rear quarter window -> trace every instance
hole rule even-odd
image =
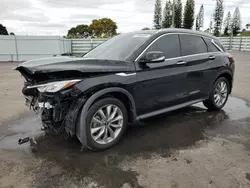
[[[212,39],[206,38],[204,38],[205,41],[208,47],[208,51],[211,52],[221,52],[219,48],[218,48],[212,43]],[[224,51],[225,51],[223,46],[217,41],[213,41]]]
[[[217,41],[214,41],[224,52],[225,50],[223,46],[220,42],[219,40],[215,40]]]

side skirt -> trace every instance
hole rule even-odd
[[[203,101],[206,99],[202,99],[198,100],[195,100],[184,103],[170,107],[155,111],[145,114],[139,116],[135,119],[138,120],[139,122],[139,120],[147,118],[161,114],[172,111],[185,107],[190,106],[190,105],[198,103]]]

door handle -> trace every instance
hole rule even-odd
[[[177,65],[183,65],[187,63],[186,61],[179,61],[178,60]]]
[[[214,60],[215,58],[216,57],[212,55],[210,56],[209,57],[210,60]]]

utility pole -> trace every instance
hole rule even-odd
[[[173,0],[173,4],[172,13],[172,26],[174,29],[175,25],[175,0]]]

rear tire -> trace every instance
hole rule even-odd
[[[219,77],[214,84],[211,92],[210,93],[209,99],[203,102],[204,106],[208,108],[208,110],[213,110],[211,111],[218,110],[222,109],[225,105],[227,101],[229,96],[230,86],[229,82],[228,81],[225,77]]]
[[[127,109],[123,103],[119,100],[115,98],[103,98],[94,103],[90,108],[87,115],[86,120],[86,125],[87,147],[94,151],[98,151],[107,149],[111,147],[117,143],[121,138],[126,129],[128,121]]]

